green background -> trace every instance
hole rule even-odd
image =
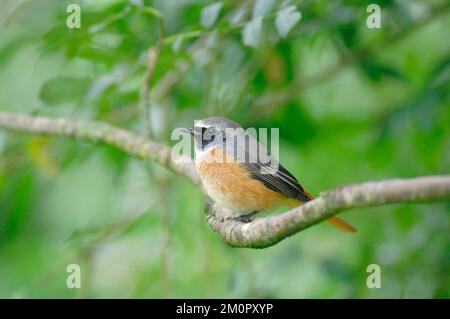
[[[228,117],[247,127],[280,127],[280,161],[315,195],[343,184],[450,172],[450,115],[449,82],[450,76],[449,1],[294,1],[303,18],[281,39],[274,23],[283,1],[267,1],[261,29],[250,38],[259,41],[255,48],[243,43],[242,31],[255,9],[254,1],[224,1],[218,16],[205,9],[211,1],[66,1],[52,0],[0,1],[0,110],[37,115],[60,116],[78,120],[99,120],[140,133],[146,131],[140,96],[146,70],[146,52],[159,41],[159,20],[139,9],[141,5],[154,7],[164,16],[166,41],[157,64],[151,94],[150,120],[153,138],[169,144],[172,128],[192,125],[193,120],[216,114]],[[227,247],[204,220],[204,197],[197,186],[153,163],[140,160],[111,147],[89,144],[58,137],[29,136],[0,129],[0,135],[0,297],[13,298],[58,297],[127,297],[150,298],[177,297],[362,298],[397,297],[449,298],[450,287],[449,203],[422,205],[402,204],[352,210],[342,215],[360,230],[355,234],[341,233],[324,222],[262,251]],[[66,288],[66,266],[73,263],[82,266],[82,289]],[[382,8],[382,29],[368,29],[366,6],[375,2]],[[382,288],[368,289],[366,267],[374,262],[382,267]],[[66,28],[67,4],[78,3],[81,7],[81,29]],[[233,24],[232,17],[243,13],[241,22]],[[206,29],[205,19],[214,23]]]

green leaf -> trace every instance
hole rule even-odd
[[[262,26],[262,17],[251,20],[249,23],[248,22],[245,26],[242,32],[243,40],[244,45],[256,48],[260,42]]]
[[[273,0],[257,0],[254,7],[252,17],[253,20],[259,18],[263,17],[269,13],[272,9],[274,5],[275,1]]]
[[[75,103],[79,103],[84,97],[90,85],[91,81],[87,78],[56,77],[49,80],[44,83],[41,89],[40,94],[40,99],[44,102],[49,105],[56,105],[69,102]]]
[[[230,24],[232,25],[236,25],[242,23],[244,19],[247,12],[247,8],[245,7],[241,7],[240,9],[233,14],[232,15],[230,19]]]
[[[398,79],[404,79],[404,77],[399,71],[388,65],[383,64],[372,60],[366,60],[361,66],[363,70],[370,79],[376,82],[380,82],[383,78],[388,77]]]
[[[223,3],[221,2],[216,2],[204,8],[201,13],[201,24],[207,29],[213,27],[218,18],[223,5]]]
[[[295,5],[292,5],[287,7],[280,10],[277,14],[275,22],[275,25],[279,34],[282,38],[285,38],[291,29],[299,22],[301,18],[301,14],[297,9]]]
[[[183,40],[183,36],[182,35],[178,35],[180,36],[177,36],[174,42],[173,42],[171,47],[173,52],[178,53],[180,50]]]

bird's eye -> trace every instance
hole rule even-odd
[[[215,139],[215,131],[213,127],[201,127],[202,134],[201,137],[202,149],[205,150],[209,144],[210,145]]]

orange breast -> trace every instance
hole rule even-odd
[[[215,148],[201,158],[197,166],[198,171],[207,192],[212,199],[222,205],[230,208],[241,213],[259,211],[272,208],[287,202],[293,201],[283,194],[270,190],[261,182],[251,177],[245,166],[238,163],[229,155],[224,150]],[[220,162],[216,159],[223,159]]]

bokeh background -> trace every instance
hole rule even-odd
[[[191,125],[193,120],[210,115],[228,116],[246,127],[280,127],[281,161],[314,194],[345,184],[390,178],[450,173],[450,116],[449,81],[450,77],[449,2],[408,0],[332,1],[230,1],[218,2],[187,0],[124,1],[1,0],[0,5],[0,110],[37,115],[62,116],[77,120],[99,120],[143,134],[148,126],[154,139],[169,143],[172,128]],[[360,230],[356,235],[343,234],[324,222],[264,250],[237,249],[226,246],[204,221],[204,197],[197,186],[151,162],[140,160],[108,146],[88,144],[59,137],[30,136],[0,129],[0,297],[13,298],[59,297],[118,298],[210,297],[329,298],[449,298],[450,272],[449,203],[422,205],[396,205],[352,210],[342,215]],[[160,23],[147,7],[155,8],[164,18],[164,40],[152,83],[148,122],[141,94],[146,73],[147,52],[160,41]],[[82,270],[82,289],[66,288],[66,265],[78,263]],[[367,6],[373,2],[382,8],[381,29],[366,28]],[[382,288],[368,289],[366,267],[374,262],[382,268]],[[66,7],[72,2],[81,6],[81,29],[68,29]]]

